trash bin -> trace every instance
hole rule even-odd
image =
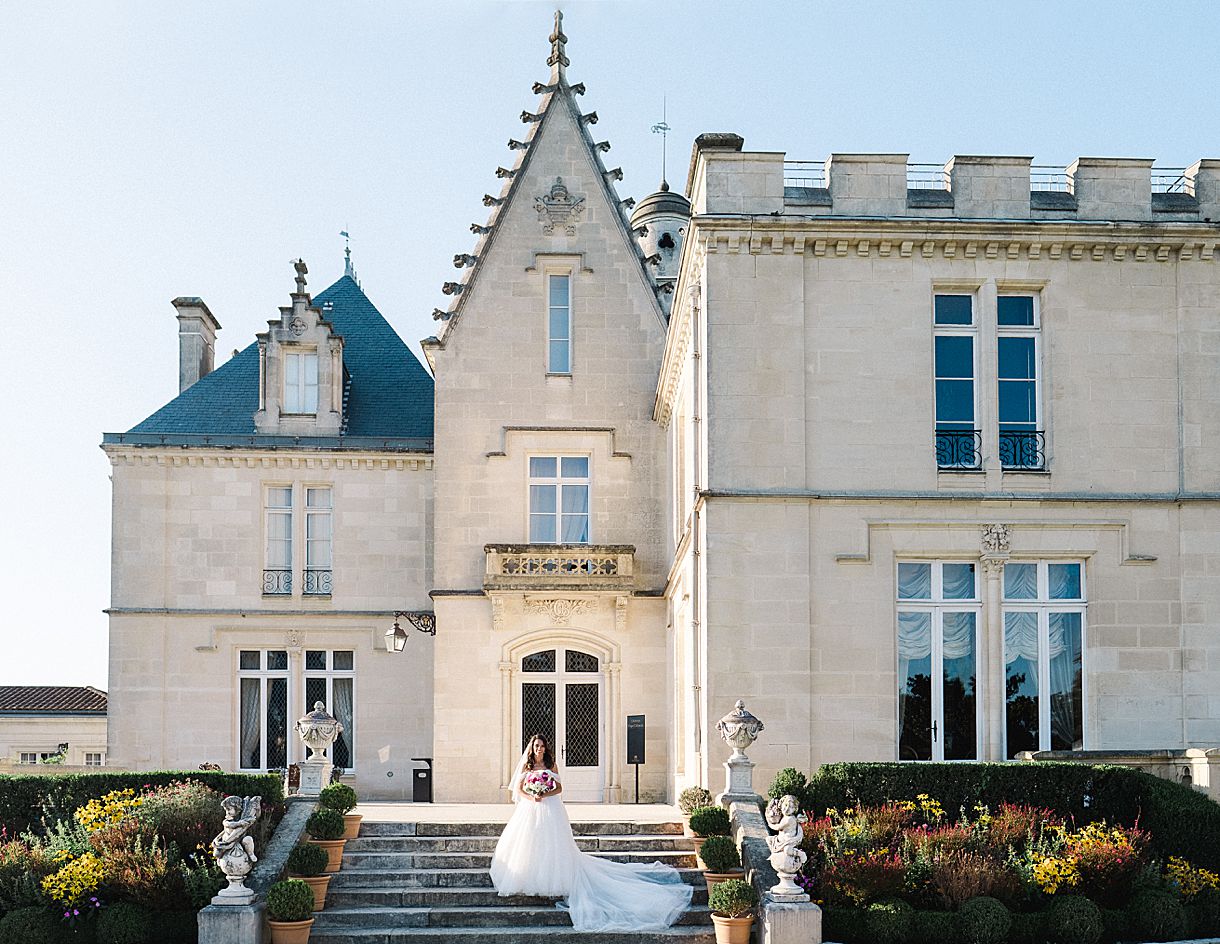
[[[413,773],[413,802],[422,803],[431,803],[433,799],[432,776],[432,758],[412,758],[413,761],[423,763],[427,767],[415,769]]]

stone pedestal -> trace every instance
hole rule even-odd
[[[299,764],[300,774],[300,782],[298,794],[303,797],[317,797],[323,788],[329,784],[333,765],[326,757],[319,758],[315,756]]]
[[[762,799],[752,789],[752,771],[756,765],[743,754],[739,756],[732,756],[725,762],[726,784],[724,792],[716,796],[716,803],[727,809],[733,802],[756,803]]]
[[[211,901],[212,906],[229,907],[248,905],[254,901],[255,897],[253,890],[242,885],[234,885],[230,884],[223,888]]]
[[[760,944],[822,944],[822,912],[820,907],[810,902],[796,903],[782,902],[769,894],[764,897],[762,910],[763,915]]]
[[[252,904],[236,906],[229,905],[225,906],[210,905],[199,912],[197,920],[199,931],[199,944],[264,944],[264,914],[266,906],[263,901]]]

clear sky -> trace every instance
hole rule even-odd
[[[534,105],[531,82],[544,79],[554,4],[535,2],[105,2],[54,4],[33,0],[0,9],[0,404],[3,410],[0,473],[7,509],[0,522],[1,684],[105,684],[111,493],[100,434],[128,429],[177,393],[177,340],[172,297],[199,294],[221,321],[218,362],[246,345],[288,299],[294,257],[305,257],[315,293],[342,275],[342,230],[347,229],[364,290],[411,346],[435,330],[429,312],[448,303],[439,286],[456,277],[451,257],[473,247],[469,224],[487,219],[481,195],[500,192],[494,168],[513,163],[505,141],[526,133],[517,116]],[[913,161],[941,162],[956,153],[1023,155],[1061,166],[1082,155],[1144,157],[1177,168],[1220,153],[1220,109],[1217,105],[1220,4],[1127,2],[673,2],[666,0],[564,2],[571,80],[587,84],[586,107],[598,111],[597,137],[613,143],[606,165],[625,169],[620,195],[642,197],[660,181],[660,139],[649,132],[668,100],[670,181],[684,185],[692,138],[703,131],[740,132],[748,149],[785,151],[790,159],[819,160],[834,151],[909,152]]]

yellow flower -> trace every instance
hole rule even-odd
[[[1165,869],[1166,877],[1178,885],[1184,898],[1190,900],[1206,888],[1220,888],[1220,876],[1204,868],[1194,866],[1186,860],[1171,855]]]
[[[92,799],[75,811],[74,816],[78,823],[90,833],[106,827],[116,825],[143,803],[142,799],[136,796],[134,789],[129,788],[111,792],[100,798]]]
[[[40,884],[43,892],[54,901],[66,907],[80,902],[88,895],[96,891],[105,878],[104,864],[91,851],[64,865],[56,872],[45,877]]]
[[[1055,895],[1061,888],[1077,886],[1080,878],[1076,859],[1053,856],[1039,856],[1034,859],[1033,870],[1034,879],[1041,890],[1050,895]]]

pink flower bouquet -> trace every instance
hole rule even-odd
[[[523,779],[522,792],[534,797],[542,797],[553,791],[557,785],[556,779],[550,771],[544,769],[528,772]]]

